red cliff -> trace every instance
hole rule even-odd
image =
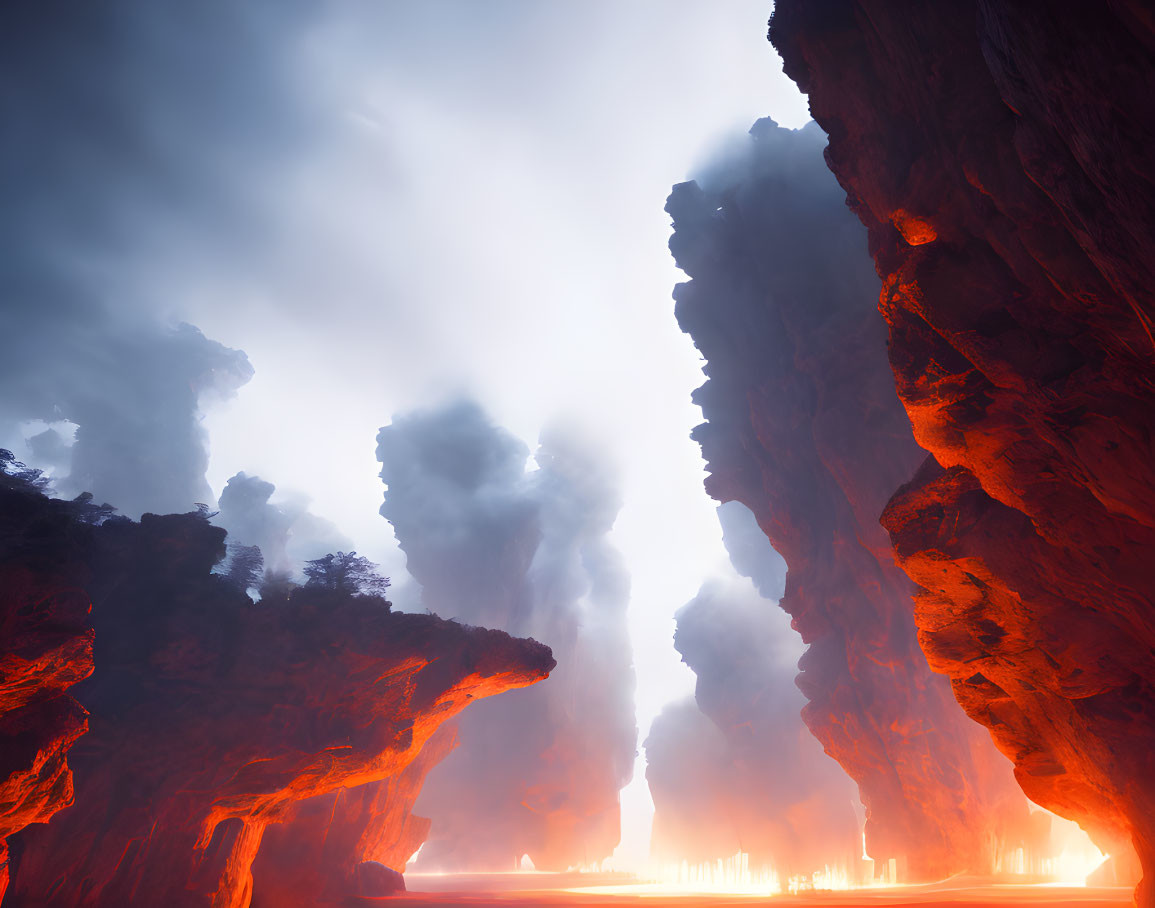
[[[884,517],[904,571],[922,587],[915,607],[920,641],[934,669],[949,676],[958,699],[1015,763],[1017,778],[1033,800],[1082,824],[1105,849],[1120,855],[1134,842],[1149,881],[1155,871],[1155,348],[1155,22],[1148,4],[1132,0],[1104,3],[974,2],[914,4],[892,0],[779,0],[770,35],[830,140],[826,158],[870,233],[897,388],[919,443],[934,457],[894,499]],[[1155,905],[1155,892],[1146,884],[1137,895],[1144,905]]]
[[[680,267],[693,279],[675,290],[677,320],[705,357],[708,380],[694,395],[708,421],[693,432],[708,463],[707,490],[715,499],[745,503],[789,567],[782,606],[809,647],[799,663],[798,685],[808,700],[802,718],[824,747],[858,784],[867,812],[866,849],[882,865],[897,858],[904,879],[930,879],[961,871],[991,872],[1001,845],[1016,846],[1027,824],[1027,808],[1006,761],[953,701],[948,683],[931,672],[918,646],[911,605],[913,585],[895,565],[889,541],[877,520],[893,490],[912,475],[924,455],[915,443],[885,360],[885,329],[874,308],[879,286],[867,249],[865,232],[844,205],[844,195],[821,161],[824,137],[814,125],[793,133],[765,120],[756,124],[746,156],[715,169],[701,182],[676,186],[667,206],[676,228],[669,244]]]
[[[0,451],[0,902],[9,884],[8,838],[32,823],[44,823],[73,800],[73,779],[66,759],[68,750],[87,729],[87,713],[66,691],[93,672],[93,632],[88,619],[90,604],[82,586],[88,573],[76,550],[89,527],[73,527],[76,514],[85,511],[83,502],[46,501],[35,488],[36,474],[15,463],[7,451]]]
[[[549,650],[540,644],[423,615],[393,614],[383,599],[302,587],[283,600],[255,603],[211,569],[223,552],[224,533],[196,514],[109,520],[90,534],[97,671],[78,693],[90,714],[90,731],[71,752],[77,801],[47,826],[26,829],[20,837],[9,898],[11,906],[89,906],[164,905],[173,908],[245,908],[254,896],[253,862],[268,826],[294,818],[300,801],[401,776],[439,726],[474,700],[544,679],[554,665]],[[404,816],[373,817],[378,826],[404,828]],[[398,798],[390,805],[406,812],[412,798]]]
[[[308,908],[351,894],[370,896],[359,877],[365,863],[378,864],[399,874],[429,836],[431,820],[411,814],[428,772],[458,745],[455,723],[440,726],[405,770],[380,782],[340,790],[300,802],[285,822],[268,827],[253,867],[254,893],[253,908]]]

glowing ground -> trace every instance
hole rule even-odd
[[[387,903],[396,908],[458,904],[490,908],[525,908],[530,905],[589,906],[684,906],[730,906],[746,908],[755,903],[770,902],[782,908],[809,906],[816,908],[883,908],[887,906],[935,906],[939,908],[984,908],[1015,905],[1044,906],[1057,905],[1066,908],[1114,908],[1131,903],[1132,890],[1125,888],[990,885],[977,881],[954,881],[928,886],[906,886],[835,892],[809,892],[796,895],[765,895],[677,892],[669,888],[645,884],[621,874],[516,874],[428,876],[412,874],[405,876],[410,892],[395,898],[364,901],[368,904]]]

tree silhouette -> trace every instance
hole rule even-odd
[[[17,489],[50,495],[52,490],[51,481],[44,475],[42,470],[28,466],[17,460],[10,450],[0,448],[0,488]],[[71,517],[81,522],[95,525],[99,525],[115,516],[115,508],[107,503],[95,504],[91,492],[83,492],[70,501],[62,502],[61,506],[69,512]]]
[[[48,490],[50,483],[41,470],[27,466],[16,459],[12,452],[6,449],[0,448],[0,474],[6,487],[13,488],[26,488],[44,492]]]
[[[260,586],[263,574],[264,558],[258,546],[248,546],[237,544],[229,544],[228,549],[229,558],[225,574],[226,578],[240,589],[244,591]]]
[[[337,552],[305,563],[304,572],[307,578],[306,588],[325,589],[352,595],[362,595],[383,597],[390,584],[390,579],[378,574],[377,565],[354,552]]]
[[[290,572],[268,569],[264,573],[258,588],[262,602],[283,602],[287,600],[292,592],[296,587]]]

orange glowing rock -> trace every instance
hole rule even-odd
[[[1130,0],[1088,11],[1074,2],[1051,3],[1044,17],[1029,3],[906,4],[895,0],[778,0],[771,35],[788,72],[809,96],[812,115],[831,134],[826,158],[870,232],[871,249],[885,286],[879,304],[889,325],[889,352],[898,390],[920,444],[934,456],[891,502],[884,518],[903,569],[921,588],[915,608],[920,640],[934,670],[948,674],[957,699],[1015,762],[1018,781],[1035,801],[1087,828],[1102,850],[1118,857],[1134,846],[1146,872],[1137,903],[1155,906],[1155,341],[1155,163],[1155,94],[1146,89],[1155,78],[1150,5]],[[913,248],[892,230],[890,212],[933,211],[940,233],[948,227],[954,242]]]
[[[925,219],[914,216],[902,209],[898,209],[891,214],[890,218],[908,244],[912,246],[924,245],[933,241],[937,238],[937,233],[934,227]]]
[[[81,587],[86,573],[83,563],[75,557],[75,538],[70,538],[69,502],[49,502],[32,489],[24,489],[0,476],[0,628],[0,901],[9,882],[7,838],[33,823],[44,823],[73,800],[73,779],[67,760],[68,750],[87,729],[87,713],[66,691],[93,672],[93,632],[88,620],[89,602]],[[72,532],[83,538],[86,527]],[[25,540],[35,526],[35,539]]]
[[[430,821],[411,812],[428,772],[457,745],[457,731],[453,723],[441,726],[427,742],[415,759],[401,772],[379,782],[339,790],[299,802],[282,823],[267,828],[260,851],[253,865],[254,908],[310,908],[325,899],[339,899],[354,895],[369,895],[360,891],[362,867],[369,862],[403,874],[407,862],[428,837]]]
[[[955,703],[946,680],[933,674],[919,648],[911,603],[914,586],[898,567],[879,518],[893,490],[910,478],[925,455],[916,444],[885,359],[886,329],[875,308],[879,283],[862,228],[846,210],[843,191],[822,163],[824,137],[815,126],[792,132],[762,120],[754,127],[750,166],[739,171],[741,182],[712,197],[695,183],[677,185],[666,206],[676,225],[669,247],[692,280],[675,289],[677,319],[707,360],[708,381],[693,396],[708,421],[694,430],[709,469],[706,489],[717,501],[741,500],[789,566],[782,606],[809,647],[799,662],[798,686],[809,701],[801,713],[807,726],[856,783],[867,811],[867,848],[882,867],[892,858],[902,865],[902,880],[931,880],[962,872],[991,873],[1000,841],[1017,841],[1027,833],[1027,807],[1007,762]]]
[[[25,828],[9,895],[14,905],[68,908],[120,908],[129,904],[178,908],[245,908],[254,896],[253,863],[269,826],[293,819],[302,800],[402,776],[440,725],[475,700],[544,679],[555,665],[547,647],[499,632],[462,626],[433,616],[392,613],[383,599],[304,588],[279,601],[254,602],[211,568],[223,553],[224,533],[196,515],[146,516],[138,523],[120,519],[87,531],[91,541],[81,551],[91,576],[84,584],[94,604],[96,671],[80,693],[89,712],[90,731],[71,751],[76,802],[47,825]],[[401,798],[385,826],[403,828],[410,799]]]

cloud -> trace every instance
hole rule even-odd
[[[204,477],[208,462],[207,435],[201,423],[202,407],[208,400],[226,398],[251,377],[252,370],[244,353],[205,338],[197,329],[185,324],[169,330],[150,324],[137,328],[122,327],[111,321],[90,326],[86,332],[74,331],[67,345],[56,339],[49,323],[36,326],[18,339],[28,349],[39,349],[40,359],[17,378],[0,384],[7,391],[0,431],[31,463],[52,470],[58,492],[71,496],[86,491],[134,519],[146,511],[161,513],[186,512],[214,497]],[[53,426],[36,433],[22,447],[19,426],[34,420],[70,425],[76,430],[71,440]],[[0,347],[17,341],[7,334]]]
[[[319,4],[296,0],[114,0],[93,4],[48,0],[0,8],[0,77],[20,90],[0,93],[6,140],[0,149],[5,205],[0,224],[6,254],[0,268],[0,443],[64,476],[72,453],[23,440],[50,427],[72,438],[56,407],[78,386],[98,395],[111,374],[107,360],[82,368],[85,350],[114,350],[117,339],[136,336],[160,342],[182,321],[247,354],[258,371],[227,408],[199,402],[195,420],[212,431],[208,479],[218,493],[240,468],[302,491],[398,581],[403,578],[377,513],[372,440],[382,414],[405,411],[451,388],[467,387],[523,439],[537,436],[546,416],[568,406],[603,426],[628,495],[614,538],[629,559],[638,596],[630,618],[641,641],[669,622],[669,607],[719,553],[716,529],[697,487],[701,460],[686,435],[695,418],[688,392],[698,380],[696,356],[668,317],[667,289],[672,277],[660,199],[717,130],[742,123],[770,103],[781,118],[803,122],[806,102],[778,69],[763,37],[767,10],[761,0],[731,0],[709,8],[693,0],[594,0],[574,6],[459,0]],[[640,708],[648,715],[688,677],[667,647],[639,647]],[[175,507],[140,497],[132,511]],[[203,488],[178,497],[207,501]],[[146,469],[169,469],[149,454]],[[653,545],[654,523],[668,539]]]
[[[433,820],[431,837],[421,852],[420,866],[435,869],[509,869],[523,853],[539,868],[561,869],[603,860],[614,850],[620,835],[618,793],[631,777],[636,741],[632,698],[634,683],[626,621],[630,582],[621,557],[606,540],[621,503],[614,476],[582,434],[566,426],[543,431],[534,470],[527,470],[529,449],[468,400],[400,416],[379,433],[378,456],[387,490],[381,512],[391,523],[426,607],[443,616],[536,638],[552,647],[559,666],[547,682],[475,705],[461,721],[461,746],[431,773],[417,808]]]
[[[0,439],[54,471],[61,491],[89,490],[129,515],[184,510],[213,498],[204,478],[208,457],[201,421],[205,402],[229,395],[253,375],[245,355],[206,338],[177,314],[183,290],[196,273],[235,266],[257,254],[267,233],[254,218],[280,148],[305,135],[306,105],[286,91],[288,51],[306,23],[302,4],[159,3],[139,4],[124,0],[85,6],[50,0],[42,4],[15,4],[0,13],[0,66],[5,83],[23,88],[0,95],[7,139],[0,150],[0,181],[6,202],[0,232],[6,252],[0,271],[0,398]],[[72,452],[42,434],[25,446],[21,430],[32,420],[78,424]]]
[[[723,543],[733,567],[739,575],[750,579],[758,592],[763,598],[776,603],[784,596],[787,567],[785,560],[773,547],[760,527],[753,513],[737,500],[720,504],[716,510],[723,533]]]
[[[265,569],[279,575],[290,575],[302,581],[302,564],[328,554],[351,550],[352,544],[333,524],[309,512],[305,500],[291,497],[275,502],[270,501],[276,492],[275,484],[241,472],[230,478],[221,494],[214,522],[228,531],[230,544],[260,547]]]

